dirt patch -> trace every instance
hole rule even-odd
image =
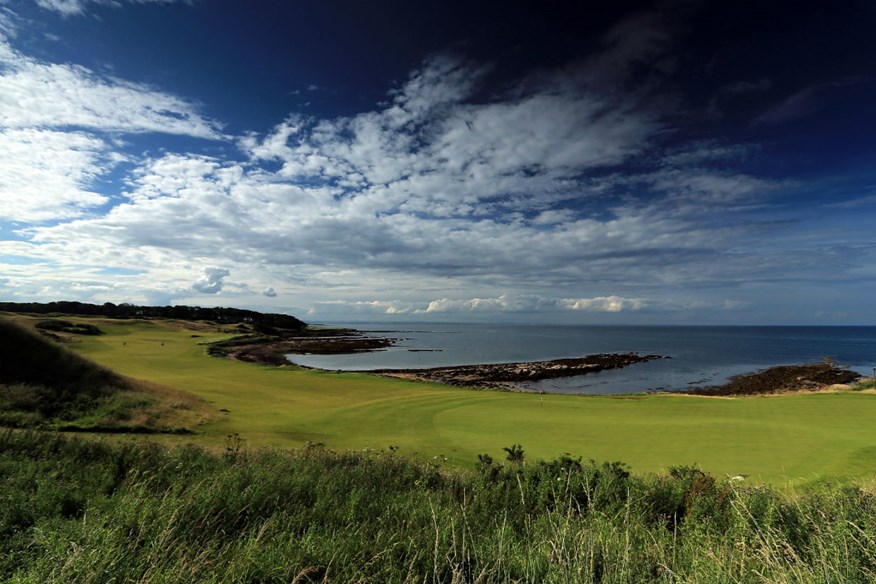
[[[689,395],[720,396],[760,395],[805,391],[818,391],[834,385],[853,383],[861,377],[858,373],[840,368],[831,363],[816,363],[799,365],[777,366],[762,371],[734,377],[725,385],[697,388],[682,393]]]

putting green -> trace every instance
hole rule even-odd
[[[238,433],[248,445],[299,446],[311,440],[338,449],[384,449],[394,445],[403,453],[465,465],[474,463],[481,452],[503,460],[503,447],[518,443],[524,447],[527,459],[550,458],[566,453],[602,461],[622,460],[638,473],[665,471],[669,466],[696,464],[715,475],[750,475],[750,481],[799,484],[828,477],[842,479],[872,476],[876,467],[876,395],[850,392],[728,399],[662,395],[594,397],[467,390],[352,373],[321,372],[293,367],[272,368],[206,356],[204,342],[230,336],[214,330],[186,330],[172,323],[86,319],[109,333],[99,337],[83,337],[73,347],[98,362],[128,376],[189,391],[209,401],[220,413],[218,421],[199,427],[193,440],[209,445],[221,446],[228,435]]]

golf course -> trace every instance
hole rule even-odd
[[[222,448],[231,435],[246,447],[273,446],[293,448],[316,442],[334,450],[396,450],[400,453],[453,466],[471,467],[482,453],[503,459],[503,448],[520,443],[528,460],[547,459],[567,454],[597,461],[624,461],[635,473],[660,473],[675,465],[695,465],[716,476],[742,476],[752,483],[800,485],[826,479],[846,481],[872,475],[876,462],[876,395],[868,391],[835,391],[759,397],[719,398],[663,394],[616,396],[573,396],[461,389],[442,385],[389,379],[369,374],[326,372],[289,366],[272,367],[207,356],[207,344],[235,336],[218,326],[167,320],[124,320],[80,318],[73,320],[99,327],[105,335],[76,337],[67,347],[123,376],[186,392],[203,400],[197,423],[188,435],[154,435],[157,440]]]
[[[876,574],[876,498],[873,493],[876,458],[876,396],[871,381],[852,385],[826,385],[818,391],[727,397],[674,394],[575,396],[459,387],[363,373],[343,373],[239,361],[240,343],[273,338],[258,321],[143,318],[17,313],[0,318],[0,476],[4,487],[0,518],[0,580],[22,584],[53,582],[279,583],[284,582],[735,582],[872,582]],[[324,338],[327,331],[296,333]]]

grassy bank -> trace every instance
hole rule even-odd
[[[0,435],[0,477],[4,485],[0,519],[0,580],[11,583],[78,582],[222,583],[355,582],[872,582],[876,573],[876,497],[862,488],[825,486],[791,494],[739,485],[684,466],[656,476],[632,476],[621,464],[595,464],[565,457],[549,461],[482,465],[478,470],[449,470],[388,453],[336,453],[315,446],[298,451],[248,450],[232,439],[222,455],[192,447],[165,449],[152,442],[112,444],[71,440],[58,435],[7,432]]]
[[[205,418],[205,404],[190,394],[144,382],[134,381],[92,361],[69,349],[69,342],[83,335],[99,335],[103,332],[91,323],[38,319],[23,324],[0,318],[0,426],[27,428],[48,428],[60,430],[85,430],[97,432],[153,432],[176,431]]]
[[[251,447],[266,445],[298,447],[311,442],[342,450],[398,448],[398,452],[428,460],[440,460],[463,467],[472,465],[483,452],[499,459],[505,446],[520,442],[531,457],[549,459],[567,453],[597,460],[625,460],[637,473],[664,472],[672,465],[697,465],[718,476],[748,475],[748,483],[801,484],[829,477],[843,479],[872,476],[876,463],[876,395],[854,392],[732,399],[655,395],[614,398],[524,394],[465,390],[350,373],[321,372],[290,367],[274,368],[207,357],[204,343],[231,335],[216,328],[168,321],[121,321],[86,319],[107,334],[81,337],[69,347],[124,376],[186,391],[206,400],[219,413],[216,421],[196,427],[196,438],[161,438],[167,442],[196,440],[201,444],[221,449],[227,436],[237,434]]]

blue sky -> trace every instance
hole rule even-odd
[[[3,300],[222,305],[291,313],[308,321],[423,320],[644,324],[876,324],[876,42],[876,5],[866,0],[823,3],[667,1],[661,2],[311,2],[204,0],[0,0],[0,296]]]

